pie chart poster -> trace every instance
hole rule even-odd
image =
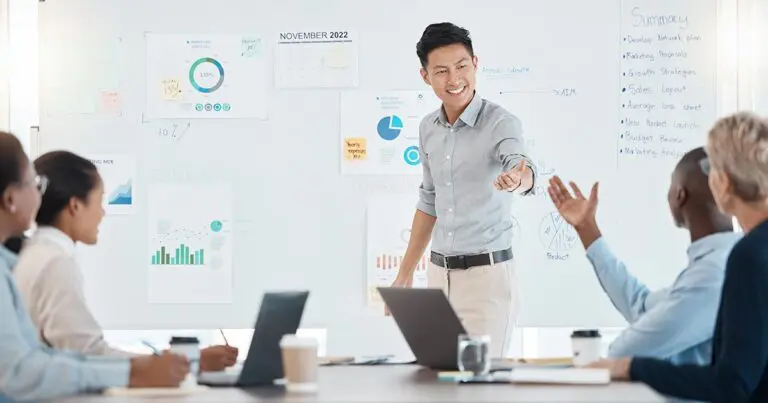
[[[350,91],[342,94],[341,103],[341,123],[340,150],[342,174],[353,175],[421,175],[422,171],[419,144],[419,127],[423,118],[440,107],[439,99],[430,91]]]

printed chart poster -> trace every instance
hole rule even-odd
[[[277,88],[311,88],[356,87],[358,83],[358,41],[356,32],[342,29],[331,30],[298,30],[279,32],[277,47],[277,55],[275,63],[275,80]]]
[[[341,104],[341,174],[386,175],[422,175],[422,170],[419,149],[419,127],[423,118],[440,107],[440,101],[432,91],[386,91],[380,92],[360,91],[342,93]]]
[[[146,256],[148,268],[148,303],[187,303],[191,304],[228,303],[233,301],[232,202],[231,186],[207,185],[157,185],[150,188],[149,223],[149,245]]]
[[[104,184],[104,207],[107,215],[123,215],[135,213],[135,193],[136,161],[134,155],[116,154],[114,155],[93,155],[89,156],[89,160],[96,166]]]
[[[268,119],[266,96],[268,92],[268,80],[262,40],[260,36],[228,35],[186,35],[146,34],[147,56],[147,105],[146,116],[151,119],[174,118],[192,119],[197,118],[245,118]]]
[[[376,287],[385,286],[391,286],[397,275],[408,245],[413,217],[418,197],[414,196],[375,196],[368,201],[367,222],[367,282],[368,286],[367,295],[367,305],[372,308],[381,308],[382,315],[384,305]],[[427,287],[427,273],[429,250],[429,245],[424,255],[419,261],[414,274],[413,287]]]

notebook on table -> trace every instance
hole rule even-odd
[[[552,384],[580,384],[599,385],[610,384],[610,370],[601,368],[546,368],[524,367],[515,369],[498,375],[508,377],[509,381],[513,383]]]

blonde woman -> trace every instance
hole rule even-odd
[[[716,402],[768,402],[768,122],[753,114],[744,112],[720,119],[709,132],[707,147],[708,159],[703,164],[709,175],[709,183],[719,208],[723,212],[736,217],[745,234],[734,247],[728,259],[720,304],[713,337],[712,365],[675,365],[667,361],[649,358],[627,358],[601,361],[593,366],[610,368],[613,378],[644,382],[662,394],[678,398]]]

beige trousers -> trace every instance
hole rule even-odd
[[[427,279],[428,287],[443,289],[467,332],[472,335],[489,335],[491,339],[491,358],[507,357],[510,349],[509,340],[516,325],[519,307],[518,283],[515,272],[513,260],[491,265],[474,267],[466,270],[448,270],[432,263],[428,267]]]

